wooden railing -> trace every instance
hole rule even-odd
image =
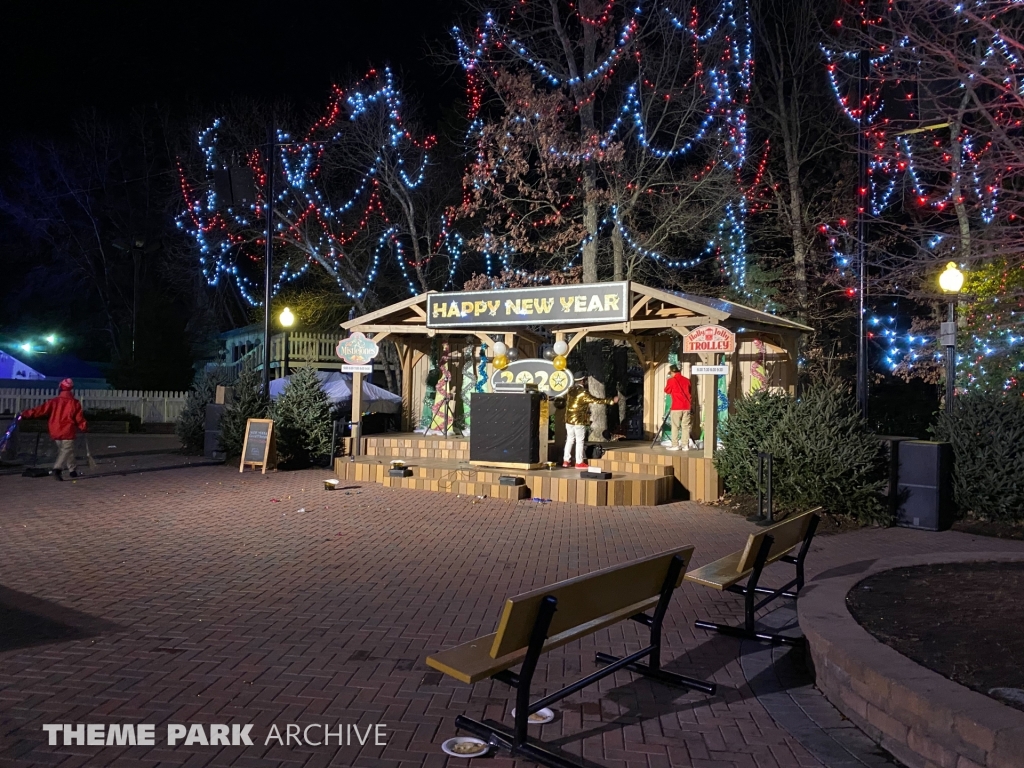
[[[311,363],[324,367],[340,368],[342,362],[337,356],[335,350],[341,337],[328,334],[290,333],[272,335],[270,342],[271,368],[281,368],[287,358],[290,367]],[[264,362],[264,346],[260,343],[236,361],[223,365],[236,376],[246,370],[261,370]],[[285,345],[287,336],[287,356]]]
[[[156,391],[83,389],[75,391],[75,395],[82,403],[84,410],[118,410],[139,416],[144,423],[166,423],[175,421],[183,408],[187,393],[178,391]],[[58,389],[0,389],[0,414],[15,415],[29,408],[37,406],[58,395]]]

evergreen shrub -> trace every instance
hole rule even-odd
[[[791,400],[787,395],[762,389],[750,396],[739,400],[723,427],[722,445],[715,455],[715,465],[727,488],[733,493],[748,494],[756,493],[757,453],[762,450],[769,436],[790,406]]]
[[[314,369],[305,367],[297,370],[290,377],[290,382],[271,408],[277,440],[278,455],[282,468],[291,469],[303,468],[329,458],[333,426],[330,401]]]
[[[205,431],[205,406],[215,401],[217,385],[229,385],[232,379],[231,375],[225,368],[217,367],[198,372],[191,388],[186,397],[185,403],[175,425],[175,432],[187,453],[202,454],[204,449]]]
[[[254,370],[242,372],[234,386],[234,397],[232,405],[226,410],[221,420],[220,448],[230,457],[241,457],[247,420],[267,418],[270,411],[270,401],[262,394],[262,373]]]
[[[886,524],[890,523],[882,497],[885,484],[885,472],[881,444],[868,430],[847,387],[839,382],[828,380],[811,385],[800,399],[792,400],[783,395],[758,394],[741,402],[723,430],[723,447],[716,455],[715,463],[729,490],[736,493],[756,492],[757,453],[762,450],[773,455],[773,494],[776,507],[781,511],[801,511],[820,505],[830,513],[854,517],[863,523]]]
[[[960,517],[1005,522],[1024,523],[1024,398],[1000,394],[968,392],[955,398],[952,414],[940,413],[930,431],[934,439],[952,443],[954,458],[953,483],[955,500]]]

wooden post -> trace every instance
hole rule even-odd
[[[363,374],[355,371],[352,375],[352,409],[350,422],[352,422],[351,432],[353,449],[352,455],[357,456],[361,455],[361,430],[362,384]]]
[[[415,352],[411,345],[407,342],[396,342],[401,368],[402,377],[401,392],[402,400],[401,423],[400,428],[402,432],[412,432],[413,405],[412,401],[413,395],[413,363]]]
[[[647,337],[644,341],[645,347],[644,351],[646,359],[642,360],[644,375],[644,439],[654,439],[656,433],[660,428],[664,418],[664,404],[665,398],[663,387],[659,387],[659,368],[667,361],[672,342],[670,338]]]
[[[788,359],[786,363],[786,379],[785,383],[789,397],[795,397],[799,373],[798,368],[799,342],[799,336],[792,334],[781,334],[782,343],[786,351]]]
[[[704,459],[713,459],[716,442],[717,390],[717,376],[709,375],[700,376],[702,387],[702,425],[704,437]],[[715,353],[700,353],[701,363],[705,365],[715,365]]]

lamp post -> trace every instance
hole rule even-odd
[[[946,387],[945,410],[948,415],[952,413],[955,390],[956,302],[964,281],[964,275],[957,267],[956,262],[949,262],[939,278],[940,288],[949,296],[947,321],[941,324],[941,342],[945,349],[945,365]]]
[[[288,376],[290,363],[289,358],[289,330],[294,323],[295,319],[294,313],[286,306],[279,315],[279,323],[284,329],[284,344],[283,367],[283,376]]]

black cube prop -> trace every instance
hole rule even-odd
[[[897,526],[934,531],[948,530],[952,526],[954,514],[952,482],[953,457],[951,444],[931,441],[904,441],[899,445],[898,459],[899,465]]]
[[[470,461],[503,465],[537,465],[541,462],[539,430],[541,395],[535,392],[521,393],[472,393],[471,401],[472,427],[470,437]]]

